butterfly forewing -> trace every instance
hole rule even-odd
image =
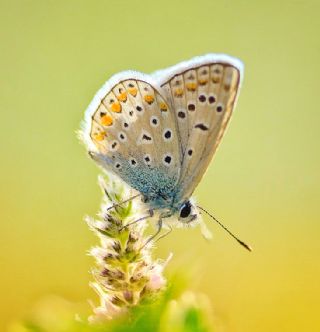
[[[185,62],[183,71],[179,69],[173,69],[172,73],[172,77],[168,77],[164,82],[159,81],[168,98],[172,103],[175,109],[175,113],[179,127],[180,142],[183,155],[179,184],[178,184],[182,197],[189,198],[202,177],[210,161],[220,142],[232,113],[240,83],[240,73],[239,68],[228,62],[213,62],[205,63],[202,65],[194,64],[192,60],[189,64]],[[178,116],[180,111],[184,111],[183,119]]]
[[[134,188],[147,195],[158,192],[172,192],[179,178],[182,159],[174,113],[169,104],[151,83],[130,77],[117,83],[109,90],[104,95],[91,112],[90,140],[94,143],[96,150],[91,156],[103,166],[115,173]]]

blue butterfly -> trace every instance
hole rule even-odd
[[[140,194],[133,197],[142,196],[144,201],[149,207],[150,215],[156,210],[159,214],[159,233],[164,219],[172,217],[184,224],[189,224],[199,218],[199,209],[206,211],[193,203],[191,196],[206,170],[225,132],[236,103],[243,76],[243,65],[240,60],[226,55],[208,54],[187,61],[149,75],[133,71],[125,71],[115,75],[102,86],[87,109],[82,133],[82,137],[92,158],[107,171],[117,175]],[[227,230],[233,236],[242,244],[246,245]]]

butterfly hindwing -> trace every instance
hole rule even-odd
[[[111,171],[119,176],[130,185],[147,196],[153,193],[159,193],[163,195],[172,192],[180,176],[180,171],[182,160],[175,117],[172,108],[155,86],[155,82],[148,82],[148,78],[141,79],[137,78],[140,74],[127,73],[128,78],[115,79],[110,79],[111,83],[105,85],[88,109],[87,122],[84,131],[85,141],[89,141],[91,148],[91,156],[106,169]]]
[[[230,118],[233,110],[240,84],[240,80],[241,64],[232,58],[224,59],[219,59],[214,56],[209,55],[201,58],[197,58],[168,69],[161,76],[161,72],[157,74],[158,82],[163,88],[167,97],[171,102],[174,108],[179,130],[181,148],[183,155],[179,182],[178,184],[182,197],[189,198],[202,177],[220,142]]]

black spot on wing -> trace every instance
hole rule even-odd
[[[152,139],[153,138],[147,135],[148,134],[143,134],[142,139],[143,140],[151,141]]]
[[[198,124],[197,125],[196,123],[195,128],[205,131],[207,131],[209,128],[207,126],[202,123]]]

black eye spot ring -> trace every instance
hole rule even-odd
[[[134,167],[138,166],[137,165],[137,161],[133,158],[130,159],[130,164]]]
[[[159,121],[158,117],[154,116],[153,115],[150,119],[150,122],[151,126],[156,127],[159,125]]]
[[[152,162],[151,157],[149,154],[145,154],[143,160],[144,158],[144,163],[149,166],[150,166],[151,162]]]
[[[126,135],[124,134],[126,133],[120,132],[118,135],[119,139],[122,141],[126,141],[127,139]]]
[[[170,140],[172,137],[172,131],[169,129],[165,129],[165,130],[163,134],[163,138],[166,140]]]
[[[118,146],[118,142],[115,140],[111,142],[111,150],[113,151],[117,150]]]
[[[216,111],[220,113],[221,112],[223,111],[223,106],[222,105],[218,105],[216,109]]]
[[[198,99],[199,99],[199,101],[203,103],[204,102],[206,101],[206,96],[204,95],[200,95]]]
[[[188,106],[188,110],[191,111],[195,111],[195,104],[189,104]]]
[[[209,96],[208,100],[209,102],[209,104],[213,104],[216,100],[217,99],[213,96]]]
[[[172,162],[172,156],[168,154],[166,154],[163,158],[163,162],[165,166],[169,166]]]

